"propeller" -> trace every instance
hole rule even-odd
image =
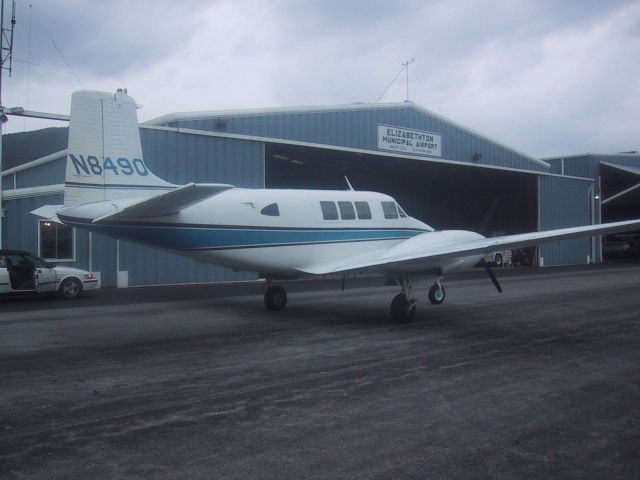
[[[488,264],[483,258],[480,263],[485,269],[492,282],[498,291],[498,292],[502,293],[502,288],[497,279],[494,273]]]

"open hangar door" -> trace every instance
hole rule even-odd
[[[601,198],[601,214],[603,223],[640,218],[640,168],[615,164],[601,161],[600,166]],[[603,261],[631,261],[640,262],[640,231],[604,236],[603,241]]]
[[[346,176],[355,189],[383,192],[394,197],[408,214],[423,221],[437,229],[463,229],[476,231],[486,236],[493,236],[528,232],[537,230],[537,176],[532,174],[421,160],[414,160],[378,155],[273,143],[265,145],[265,188],[299,188],[340,190],[348,188],[344,177]],[[531,248],[514,255],[514,264],[530,265],[535,257]]]

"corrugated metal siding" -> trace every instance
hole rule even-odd
[[[640,168],[640,155],[597,155],[596,158],[599,162],[605,162],[612,163],[620,165],[633,167]]]
[[[187,258],[124,241],[120,241],[120,266],[122,270],[129,270],[129,285],[136,286],[154,284],[168,284],[247,280],[254,280],[258,277],[255,273],[239,272],[234,272],[228,269],[198,262]]]
[[[117,256],[116,249],[116,245],[117,241],[113,238],[98,234],[92,233],[91,237],[92,263],[91,268],[93,272],[99,272],[101,276],[101,285],[104,287],[113,287],[117,286],[116,260]],[[86,243],[88,249],[88,233]],[[88,263],[85,268],[89,268]]]
[[[65,177],[65,172],[66,158],[61,158],[29,169],[16,172],[16,182],[17,188],[23,188],[48,185],[59,184],[64,183]]]
[[[145,161],[154,173],[165,180],[179,184],[191,182],[210,183],[230,183],[239,187],[256,188],[264,188],[264,158],[263,143],[230,139],[183,134],[177,132],[141,129],[141,139]]]
[[[13,189],[14,187],[14,174],[10,174],[3,177],[2,178],[2,189],[5,190]]]
[[[61,195],[50,195],[5,201],[4,206],[6,213],[6,222],[3,231],[3,248],[28,250],[35,253],[38,253],[38,229],[37,218],[29,213],[30,211],[48,203],[53,204],[57,204],[61,203]]]
[[[582,156],[564,158],[564,175],[580,177],[584,178],[597,179],[599,175],[599,160],[592,155],[586,155]],[[560,173],[561,157],[558,157],[553,159],[545,159],[548,163],[553,164],[553,173]]]
[[[471,163],[474,153],[479,153],[483,156],[477,163],[481,164],[539,171],[548,171],[544,167],[532,161],[527,157],[419,110],[409,104],[406,108],[394,107],[374,109],[291,113],[278,113],[262,115],[228,117],[226,126],[218,126],[215,119],[192,120],[172,122],[172,126],[217,132],[248,135],[306,142],[377,151],[377,124],[383,124],[432,132],[442,135],[442,159]]]
[[[590,188],[591,182],[559,177],[539,176],[540,188],[539,194],[540,204],[540,230],[545,230],[591,224],[590,201],[591,203]],[[540,256],[544,258],[544,266],[587,263],[587,255],[591,255],[591,238],[562,241],[540,246]]]
[[[561,159],[557,158],[555,159],[545,159],[545,160],[551,167],[549,173],[560,174],[562,174],[562,163]]]
[[[50,204],[63,204],[63,195],[47,195],[6,201],[5,206],[7,218],[3,231],[3,248],[27,250],[39,255],[38,234],[38,218],[29,212],[43,205]],[[64,262],[65,265],[88,269],[88,232],[75,230],[75,262]]]

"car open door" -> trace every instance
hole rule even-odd
[[[57,287],[58,281],[54,268],[54,266],[43,259],[37,256],[29,254],[25,256],[32,265],[36,272],[37,276],[37,291],[40,292],[55,291]]]
[[[7,293],[11,290],[9,277],[9,273],[6,267],[5,258],[4,260],[4,255],[0,255],[0,294]]]

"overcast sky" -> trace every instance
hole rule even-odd
[[[443,1],[380,0],[362,1],[338,0],[209,1],[189,0],[173,1],[17,0],[13,76],[3,75],[2,104],[40,111],[68,114],[71,92],[82,88],[112,91],[124,86],[143,108],[139,112],[140,122],[171,112],[281,106],[327,105],[374,101],[402,68],[403,60],[416,58],[409,71],[409,97],[411,101],[535,156],[589,152],[616,152],[640,149],[640,1],[449,0]],[[13,132],[64,124],[11,117],[2,131]],[[379,101],[396,102],[405,100],[406,78],[403,73]]]

